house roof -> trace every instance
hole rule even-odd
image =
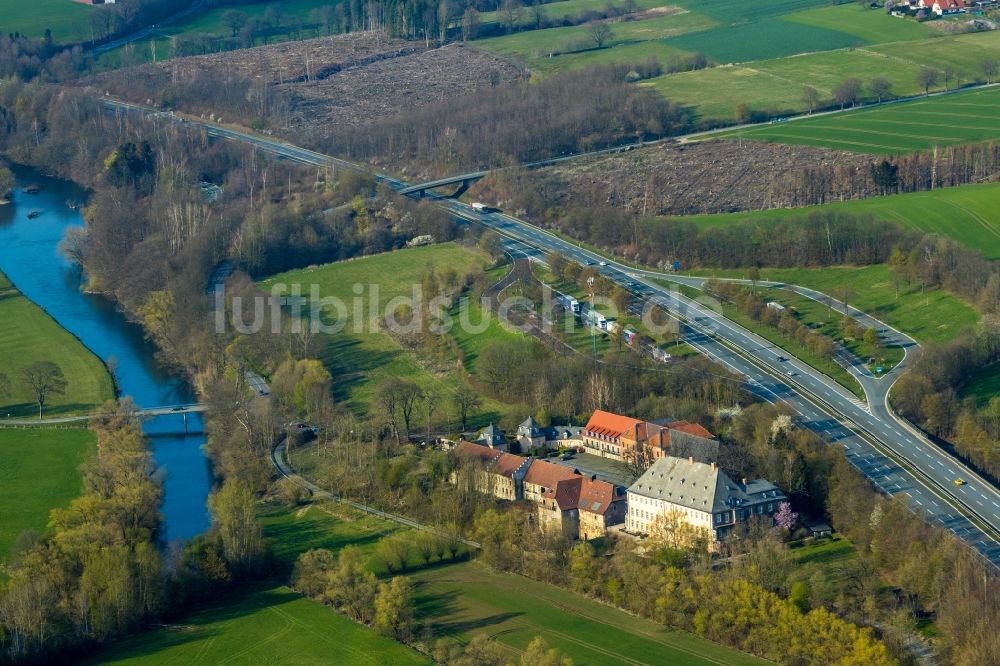
[[[555,488],[559,481],[582,477],[579,472],[571,468],[559,465],[542,460],[534,460],[531,465],[525,477],[525,482],[542,486],[544,488]]]
[[[491,473],[497,474],[511,478],[530,464],[530,459],[512,454],[498,451],[463,439],[454,448],[456,455],[481,460]]]
[[[478,459],[487,464],[491,463],[499,457],[500,453],[494,449],[489,448],[466,440],[460,440],[453,450],[456,454],[460,456]]]
[[[494,471],[496,473],[509,478],[513,478],[518,472],[526,472],[531,464],[531,459],[504,452],[500,455],[495,464]]]
[[[521,432],[527,431],[532,436],[536,436],[540,434],[541,428],[537,422],[530,416],[526,420],[519,425],[518,430]]]
[[[765,480],[751,481],[744,487],[734,482],[716,466],[670,456],[658,460],[629,488],[628,492],[673,503],[680,506],[706,512],[715,512],[734,507],[753,505],[763,501],[783,500],[786,496],[773,484]]]
[[[554,501],[561,510],[569,510],[577,508],[578,503],[581,492],[581,488],[584,478],[578,475],[575,478],[563,479],[557,482],[554,488],[545,488],[542,493],[543,500],[549,500]]]
[[[667,424],[667,427],[672,430],[682,431],[692,435],[709,439],[715,439],[715,436],[709,431],[699,424],[685,421],[674,421]]]
[[[602,515],[616,502],[625,501],[626,497],[622,488],[601,480],[591,478],[583,480],[578,503],[579,510]]]
[[[637,427],[644,424],[644,422],[636,419],[599,410],[596,410],[591,417],[585,428],[587,431],[609,437],[616,438],[626,433],[635,433]]]

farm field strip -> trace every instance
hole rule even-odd
[[[948,95],[848,111],[834,115],[828,114],[795,119],[786,123],[763,125],[713,134],[712,138],[736,137],[806,144],[872,153],[900,153],[929,148],[934,145],[948,145],[1000,137],[1000,125],[983,124],[994,119],[986,110],[1000,107],[1000,88],[994,87],[952,93]],[[876,142],[867,140],[868,135],[876,135],[886,140]]]

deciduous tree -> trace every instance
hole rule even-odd
[[[23,386],[32,393],[39,408],[39,420],[43,415],[43,409],[46,402],[50,397],[65,394],[68,382],[60,367],[51,361],[38,361],[20,369],[19,375]]]

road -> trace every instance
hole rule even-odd
[[[130,34],[106,43],[85,52],[86,57],[98,56],[130,43],[150,36],[158,29],[174,23],[183,18],[198,10],[205,4],[205,0],[194,0],[187,8],[163,20],[157,24],[140,29]]]
[[[627,289],[643,302],[663,308],[679,322],[683,336],[693,347],[747,379],[747,388],[762,399],[790,406],[798,415],[800,423],[843,448],[847,459],[887,495],[907,495],[911,506],[931,521],[953,531],[1000,570],[1000,492],[977,474],[930,442],[911,426],[894,418],[885,400],[868,406],[828,377],[714,311],[651,279],[668,279],[672,276],[631,268],[499,211],[477,211],[455,200],[433,195],[430,199],[459,219],[493,228],[501,236],[525,245],[525,253],[542,260],[549,251],[586,265],[598,266],[604,276]],[[355,170],[368,169],[280,141],[187,119],[205,127],[210,134],[250,144],[277,156],[317,166],[344,164]],[[163,115],[159,111],[106,99],[109,108]],[[398,192],[411,184],[380,173],[377,178]],[[887,394],[888,381],[884,385],[878,395]],[[958,478],[968,481],[966,485],[955,485]]]

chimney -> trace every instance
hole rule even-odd
[[[596,481],[597,479],[596,474],[592,474],[591,477],[591,481]]]
[[[742,479],[742,484],[744,488],[744,490],[747,486],[748,485],[746,477]]]
[[[715,462],[711,462],[710,464],[712,471],[715,471],[716,467],[716,466]]]
[[[693,456],[689,456],[688,460],[689,462],[689,464],[693,464],[694,462]]]

